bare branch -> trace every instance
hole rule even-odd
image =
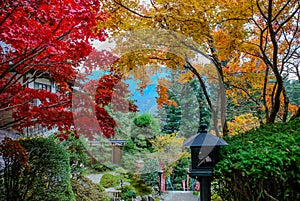
[[[259,0],[256,0],[256,4],[261,14],[264,18],[265,19],[267,20],[267,17],[262,10],[259,4]]]
[[[0,75],[0,79],[3,79],[8,73],[13,71],[14,70],[18,67],[25,62],[33,59],[39,55],[44,51],[46,50],[46,47],[43,47],[41,48],[36,52],[31,55],[26,57],[27,56],[25,56],[19,60],[19,61],[14,64],[13,64],[8,68]]]
[[[189,59],[186,59],[186,63],[185,67],[191,71],[197,78],[203,91],[204,95],[209,106],[210,110],[212,114],[214,125],[214,129],[216,133],[217,136],[220,136],[218,128],[217,111],[219,111],[214,109],[209,95],[207,91],[207,89],[205,85],[203,80],[198,72],[192,65],[188,60]]]
[[[18,104],[12,106],[2,107],[0,108],[0,112],[10,110],[17,107],[27,104],[28,104],[28,101],[26,101],[26,102]]]
[[[292,14],[283,21],[278,27],[275,31],[275,33],[279,32],[280,29],[289,21],[294,17],[297,12],[299,12],[300,6],[300,5],[299,5]]]
[[[157,8],[154,4],[153,0],[150,0],[150,2],[154,9],[157,10]]]
[[[212,102],[211,101],[208,93],[206,89],[206,87],[203,80],[202,79],[198,72],[192,65],[189,61],[186,60],[186,61],[188,65],[186,66],[197,78],[198,79],[202,89],[207,101],[210,108],[211,109],[213,110]]]
[[[118,5],[124,8],[132,13],[133,13],[138,16],[140,17],[147,18],[153,18],[151,16],[147,16],[139,13],[131,9],[119,2],[115,1],[112,2],[114,2]]]
[[[290,2],[290,0],[287,0],[285,3],[285,4],[278,12],[272,20],[272,21],[276,21],[277,17],[281,14],[288,5]]]
[[[243,88],[236,85],[234,85],[230,83],[229,85],[233,87],[242,91],[247,94],[247,95],[255,104],[259,106],[260,105],[261,105],[247,90]]]
[[[13,125],[17,124],[16,123],[21,121],[27,117],[21,117],[23,118],[16,119],[13,121],[12,121],[0,126],[0,129],[6,129]]]
[[[14,6],[11,12],[6,15],[0,23],[0,26],[2,26],[2,25],[10,16],[11,15],[12,15],[14,11],[15,11],[18,6]]]
[[[270,198],[275,201],[280,201],[278,200],[269,194],[268,193],[265,189],[264,192],[269,198]]]

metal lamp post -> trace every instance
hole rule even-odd
[[[223,139],[213,135],[207,132],[207,124],[202,124],[200,128],[200,132],[197,134],[189,138],[184,142],[183,146],[189,146],[191,150],[191,161],[192,163],[190,173],[189,172],[190,177],[195,178],[200,182],[200,195],[201,201],[211,201],[211,182],[213,178],[213,169],[217,162],[219,162],[220,158],[219,154],[220,146],[229,145]]]

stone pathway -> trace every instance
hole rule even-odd
[[[163,200],[166,201],[198,201],[199,196],[195,195],[194,196],[192,191],[168,191],[164,193],[165,195]]]
[[[166,201],[197,201],[199,200],[199,196],[195,195],[194,196],[192,191],[167,191],[163,193],[162,198],[161,200]],[[87,177],[95,183],[99,183],[103,174],[91,174],[87,176]],[[123,185],[127,185],[129,184],[125,184]]]
[[[86,176],[88,178],[92,181],[97,184],[99,183],[103,175],[104,174],[90,174]]]

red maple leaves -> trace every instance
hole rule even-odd
[[[84,80],[85,76],[92,73],[95,67],[107,66],[118,59],[107,51],[97,52],[93,51],[90,40],[95,39],[102,41],[106,39],[107,33],[96,28],[97,23],[105,20],[106,15],[100,8],[100,1],[96,0],[50,0],[42,0],[38,1],[32,0],[5,0],[0,2],[0,55],[0,113],[6,112],[5,116],[11,114],[13,118],[6,122],[0,123],[0,128],[8,128],[12,126],[22,132],[24,128],[37,125],[51,129],[54,126],[60,130],[66,130],[74,127],[73,116],[76,112],[72,111],[72,87],[75,80]],[[99,88],[106,90],[102,93],[96,93],[96,101],[89,99],[94,106],[98,123],[107,137],[113,135],[113,128],[117,125],[103,107],[109,104],[109,97],[115,89],[108,84],[110,83],[99,81]],[[39,79],[46,79],[52,84],[56,84],[57,91],[39,90],[27,88]],[[89,55],[90,59],[83,68],[79,64],[86,59]],[[107,75],[103,80],[114,79],[114,76]],[[81,71],[85,67],[85,74]],[[38,100],[39,104],[34,104]]]
[[[99,1],[94,0],[90,1],[81,0],[75,1],[20,1],[2,1],[0,22],[1,26],[1,42],[3,42],[1,56],[1,63],[2,67],[0,71],[2,78],[12,71],[20,73],[24,73],[31,69],[38,70],[46,70],[55,77],[63,77],[70,80],[75,73],[71,65],[75,66],[91,52],[92,48],[88,40],[95,37],[99,40],[105,40],[107,35],[104,30],[96,31],[95,27],[98,20],[104,20],[105,16],[100,9]]]
[[[28,155],[26,151],[21,145],[19,142],[12,139],[5,137],[0,143],[0,156],[3,158],[4,164],[3,166],[0,162],[0,167],[2,166],[8,168],[9,168],[14,165],[20,165],[21,167],[28,168],[30,167],[29,162],[28,164],[29,159]]]
[[[114,129],[117,125],[115,121],[106,110],[107,107],[110,107],[112,111],[129,112],[136,112],[137,110],[136,106],[128,99],[129,97],[128,85],[122,81],[122,75],[117,72],[112,72],[103,76],[98,80],[91,80],[81,86],[80,91],[73,93],[73,114],[76,130],[83,134],[90,139],[93,139],[95,135],[99,135],[101,132],[105,137],[110,137],[114,135]]]

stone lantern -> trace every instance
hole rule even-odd
[[[191,168],[189,173],[190,177],[195,178],[200,182],[200,195],[201,201],[211,201],[211,182],[213,178],[213,169],[220,159],[219,151],[221,146],[229,145],[223,139],[213,135],[207,132],[207,124],[202,124],[200,128],[200,132],[197,134],[189,138],[184,142],[183,146],[189,146],[191,150]]]

